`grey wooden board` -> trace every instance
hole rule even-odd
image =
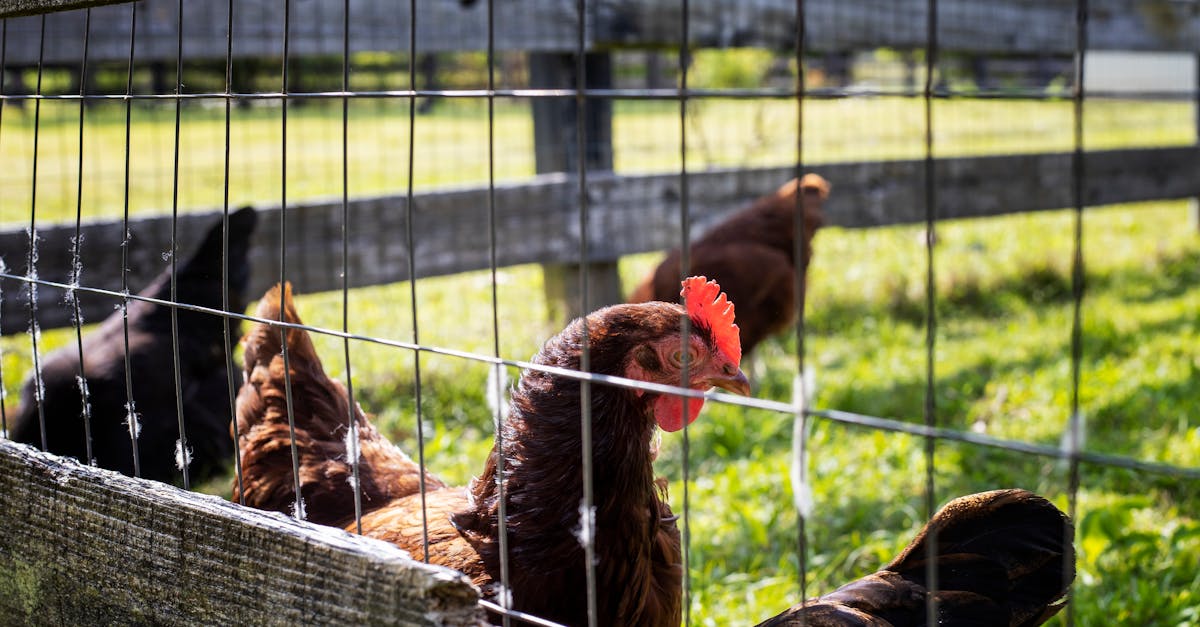
[[[477,590],[458,571],[416,562],[392,545],[326,527],[299,522],[284,515],[251,510],[214,497],[86,466],[0,438],[0,578],[0,613],[6,623],[74,625],[95,624],[205,624],[484,625]]]
[[[354,199],[349,203],[349,283],[351,288],[489,268],[488,188],[476,187],[418,193],[413,200],[416,272],[408,268],[406,197],[390,196]],[[934,162],[938,219],[969,218],[1072,207],[1070,152],[940,159]],[[624,255],[677,247],[681,191],[679,174],[627,175],[594,172],[588,176],[589,239],[590,261],[609,261]],[[572,177],[551,173],[521,183],[496,186],[497,265],[580,262],[579,193]],[[860,228],[924,221],[924,160],[859,163],[809,164],[805,169],[824,175],[835,187],[826,208],[828,225]],[[1200,196],[1200,148],[1182,147],[1091,152],[1085,155],[1084,201],[1087,206]],[[286,277],[305,293],[341,289],[341,202],[291,204],[286,210]],[[695,236],[755,197],[772,191],[795,174],[790,166],[741,170],[716,170],[689,173],[690,213]],[[113,290],[120,289],[121,221],[86,222],[81,247],[82,285]],[[162,253],[170,249],[170,215],[131,221],[129,285],[134,292],[169,265]],[[253,268],[249,297],[258,295],[280,278],[280,207],[262,207],[250,257]],[[66,284],[70,276],[73,223],[38,228],[38,277]],[[5,334],[25,331],[29,321],[27,297],[20,281],[9,279],[0,284],[0,328]],[[0,252],[11,274],[25,274],[29,237],[22,227],[0,232]],[[62,290],[39,287],[38,321],[42,329],[71,324]],[[178,232],[199,234],[220,220],[219,212],[181,214]],[[114,311],[116,298],[84,295],[85,320],[94,322]],[[186,256],[199,237],[180,245],[179,254]]]
[[[942,50],[999,54],[1070,54],[1075,46],[1075,0],[940,0],[938,42]],[[814,51],[926,47],[927,37],[927,0],[807,0],[806,5],[806,49]],[[1200,51],[1200,12],[1195,1],[1149,0],[1091,0],[1088,33],[1089,49]],[[751,46],[785,50],[795,48],[795,0],[698,0],[690,3],[689,32],[693,45],[705,47]],[[682,4],[676,0],[587,0],[585,45],[590,51],[626,47],[673,48],[680,42]],[[495,49],[570,53],[576,49],[578,17],[575,0],[502,0],[494,2]],[[457,0],[423,0],[417,4],[416,45],[418,52],[484,50],[487,42],[486,1],[464,9]],[[410,21],[407,1],[350,0],[350,50],[408,52]],[[289,21],[290,55],[342,54],[342,2],[338,0],[291,1]],[[283,0],[239,0],[235,3],[233,52],[236,57],[280,57],[283,49]],[[184,3],[183,46],[185,59],[218,59],[226,57],[226,0],[189,0]],[[143,0],[139,6],[136,58],[142,61],[174,61],[179,23],[176,0]],[[94,61],[126,61],[129,55],[130,7],[103,6],[93,10],[89,57]],[[77,66],[82,54],[84,11],[56,13],[47,19],[46,63]],[[9,20],[7,55],[9,65],[32,65],[38,60],[40,17],[22,17]],[[83,0],[0,0],[0,15],[19,15],[40,4],[52,8],[84,4]]]
[[[128,0],[0,0],[0,17],[29,15],[83,8],[115,3],[128,2]]]

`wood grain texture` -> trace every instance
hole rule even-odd
[[[476,589],[458,572],[413,561],[392,545],[234,505],[221,499],[81,465],[0,438],[0,574],[0,616],[19,624],[348,624],[476,626],[484,624]]]
[[[489,268],[488,193],[486,186],[418,193],[414,198],[415,269],[407,266],[406,198],[400,195],[352,199],[349,209],[350,256],[346,264],[351,288]],[[1071,207],[1071,153],[1032,154],[941,159],[934,161],[938,219],[974,218]],[[625,255],[678,247],[681,181],[678,174],[629,175],[590,173],[588,179],[590,260],[607,263]],[[526,263],[579,263],[581,238],[577,186],[572,176],[553,174],[495,187],[497,262],[500,267]],[[286,241],[287,278],[306,293],[341,289],[341,202],[288,205],[286,239],[280,235],[280,207],[262,207],[249,258],[254,270],[247,294],[261,294],[280,278],[279,246]],[[833,183],[833,192],[825,207],[827,225],[857,228],[922,222],[925,218],[923,159],[898,161],[806,165]],[[1166,199],[1200,196],[1200,148],[1182,147],[1089,152],[1084,156],[1086,206]],[[792,166],[739,170],[713,170],[689,173],[689,208],[695,237],[719,220],[794,176]],[[82,285],[112,290],[120,289],[121,222],[103,221],[84,224]],[[170,249],[170,216],[156,216],[131,222],[130,287],[136,291],[166,266],[162,252]],[[39,229],[39,278],[68,283],[74,225],[52,225]],[[28,301],[21,282],[9,279],[0,285],[0,332],[21,333],[29,324]],[[69,325],[71,312],[62,290],[40,287],[38,321],[42,329]],[[29,239],[22,227],[0,232],[0,247],[11,274],[24,275]],[[85,321],[95,322],[114,311],[118,298],[80,293]],[[179,233],[201,232],[220,219],[220,212],[181,214]],[[181,242],[179,255],[188,255],[193,242]]]
[[[974,0],[940,0],[938,43],[943,51],[1038,55],[1068,55],[1074,50],[1075,0],[1011,0],[985,3]],[[816,52],[883,48],[924,49],[927,41],[927,0],[807,0],[806,5],[806,49]],[[1089,7],[1088,43],[1091,50],[1150,50],[1192,52],[1200,48],[1200,15],[1193,2],[1092,0]],[[704,0],[689,3],[690,44],[699,47],[747,46],[786,50],[795,46],[796,4],[793,0]],[[676,0],[587,0],[585,46],[594,52],[619,48],[675,48],[679,45],[682,4]],[[573,52],[577,45],[578,16],[574,0],[508,0],[494,4],[495,49],[537,52]],[[486,49],[488,3],[478,2],[466,9],[456,0],[422,0],[417,8],[416,48],[420,53]],[[411,20],[407,3],[387,0],[351,0],[350,51],[407,52]],[[323,0],[291,3],[290,56],[342,54],[342,2]],[[281,57],[283,22],[280,0],[238,0],[234,15],[234,57]],[[210,0],[184,2],[184,56],[190,59],[221,59],[226,56],[226,3]],[[138,10],[137,56],[140,61],[174,61],[179,20],[176,0],[142,0]],[[89,56],[93,61],[122,61],[128,58],[130,29],[129,5],[94,9]],[[82,50],[84,17],[82,10],[56,13],[47,20],[47,63],[77,66]],[[9,22],[7,56],[12,65],[32,65],[37,61],[40,18],[22,17]],[[95,0],[0,0],[0,17],[102,4]]]
[[[40,14],[45,13],[71,10],[125,2],[130,0],[0,0],[0,18]]]

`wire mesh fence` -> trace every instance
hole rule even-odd
[[[102,465],[115,449],[130,473],[224,494],[246,495],[249,434],[240,430],[239,335],[264,323],[280,341],[285,509],[296,518],[321,519],[307,448],[314,429],[303,330],[349,400],[331,415],[347,504],[337,525],[361,533],[376,523],[378,470],[366,452],[377,427],[416,460],[413,556],[439,564],[444,486],[495,481],[485,573],[467,572],[483,590],[482,608],[503,624],[552,624],[529,613],[531,581],[552,581],[586,610],[553,617],[593,625],[616,620],[611,550],[629,539],[602,517],[614,491],[603,408],[611,390],[709,404],[702,421],[651,447],[659,472],[673,479],[663,524],[679,531],[680,585],[669,591],[687,625],[762,620],[873,569],[951,496],[1019,484],[1047,494],[1076,520],[1080,579],[1060,620],[1071,624],[1118,612],[1132,620],[1197,618],[1185,585],[1142,603],[1121,601],[1111,590],[1132,581],[1196,581],[1194,483],[1200,476],[1195,397],[1196,236],[1181,198],[1197,196],[1195,3],[1105,2],[533,2],[279,2],[144,2],[4,19],[0,42],[0,187],[5,243],[0,279],[5,433],[35,433],[30,443]],[[691,389],[692,353],[681,351],[682,387],[605,370],[604,318],[584,318],[575,370],[531,354],[572,315],[615,303],[660,257],[631,254],[677,247],[687,269],[694,240],[731,211],[812,170],[833,182],[814,253],[798,218],[791,259],[813,258],[811,277],[793,276],[800,314],[743,365],[757,389],[751,399]],[[535,374],[578,384],[567,430],[576,449],[553,469],[569,479],[548,493],[507,495],[540,444],[511,421],[507,381]],[[529,574],[529,497],[569,512],[570,558],[547,550],[540,580]],[[247,316],[245,307],[273,283],[293,283],[303,324],[278,309]],[[194,250],[216,251],[208,297],[190,291]],[[1184,51],[1161,59],[1127,54],[1091,63],[1092,49]],[[241,245],[237,206],[259,207]],[[1162,579],[1140,569],[1174,551]],[[922,582],[937,590],[936,541]],[[1121,79],[1158,72],[1168,79],[1129,87]],[[232,471],[202,467],[208,454],[232,462]],[[691,346],[693,320],[684,315],[680,343]],[[18,400],[37,414],[17,427]],[[1097,209],[1094,205],[1153,201],[1152,205]],[[768,281],[769,267],[753,267],[753,280]]]

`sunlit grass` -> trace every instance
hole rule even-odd
[[[1057,447],[1070,411],[1070,368],[1072,212],[1053,212],[938,224],[935,262],[938,320],[935,356],[937,421],[943,426]],[[1200,238],[1186,202],[1173,202],[1090,210],[1085,215],[1084,250],[1087,270],[1080,403],[1088,425],[1087,450],[1195,468],[1200,461]],[[701,625],[742,624],[774,614],[800,599],[797,525],[788,478],[792,416],[711,403],[689,431],[688,513],[693,621]],[[925,390],[925,249],[919,226],[861,230],[825,229],[816,238],[806,336],[807,363],[816,369],[816,406],[922,422]],[[1086,465],[1081,468],[1077,540],[1080,552],[1076,611],[1079,624],[1192,624],[1198,620],[1196,590],[1200,588],[1200,488],[1195,482]],[[808,523],[807,592],[815,595],[878,567],[904,545],[924,520],[924,440],[813,420],[809,451],[817,512]],[[483,396],[486,367],[477,362],[423,353],[420,366],[425,459],[437,474],[459,483],[478,473],[491,442],[492,418]],[[936,501],[1003,486],[1033,489],[1067,508],[1068,467],[1055,460],[942,441],[936,446]],[[415,294],[420,343],[492,355],[495,345],[489,274],[473,273],[419,281]],[[349,350],[356,398],[390,437],[417,455],[413,352],[355,340]],[[526,360],[558,326],[546,321],[540,268],[521,266],[498,271],[498,345],[502,357]],[[413,339],[412,301],[407,283],[350,291],[348,328],[359,334],[408,341]],[[762,345],[749,368],[758,397],[788,401],[795,369],[794,339],[779,338]],[[28,336],[3,337],[3,383],[11,402],[30,363]],[[331,329],[343,328],[340,293],[301,295],[299,311],[308,323]],[[671,505],[683,511],[682,437],[668,433],[657,470],[672,480]],[[317,346],[331,375],[346,378],[342,339],[318,335]],[[627,288],[659,259],[654,253],[623,259],[621,269]],[[73,341],[73,331],[55,329],[40,336],[43,351]]]
[[[170,213],[175,192],[175,105],[136,103],[132,110],[129,134],[128,195],[125,190],[126,131],[124,105],[117,103],[98,104],[85,113],[82,201],[78,189],[79,157],[78,103],[67,101],[45,101],[37,131],[37,215],[40,223],[73,220],[78,209],[84,219],[120,217],[127,202],[132,216]],[[627,100],[614,103],[613,136],[614,167],[619,173],[670,172],[681,165],[680,145],[685,131],[688,168],[785,166],[796,161],[797,103],[786,99],[739,100],[710,98],[690,100],[682,128],[678,103]],[[815,163],[920,158],[924,153],[924,105],[920,99],[888,98],[807,99],[804,104],[804,162]],[[1069,150],[1072,145],[1072,104],[1067,101],[963,100],[935,102],[934,147],[939,157]],[[483,184],[488,180],[488,119],[486,101],[455,99],[438,103],[431,112],[414,118],[412,186],[416,189]],[[405,193],[408,186],[409,111],[407,98],[351,100],[346,131],[346,184],[351,196]],[[287,108],[286,197],[289,203],[341,196],[343,189],[343,139],[341,102],[296,100]],[[232,111],[229,129],[229,200],[231,204],[280,202],[284,195],[284,115],[279,101],[264,100]],[[1089,150],[1193,144],[1195,136],[1194,106],[1180,102],[1130,102],[1095,100],[1085,106],[1085,145]],[[189,101],[182,107],[179,143],[178,205],[181,211],[222,206],[225,186],[225,108],[222,100]],[[34,117],[31,103],[23,110],[7,106],[0,121],[0,225],[28,222],[33,192]],[[498,99],[493,127],[494,175],[498,182],[524,180],[535,173],[534,138],[529,99]]]

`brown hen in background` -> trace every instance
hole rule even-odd
[[[720,283],[731,301],[738,304],[738,321],[743,351],[748,354],[764,339],[787,328],[796,316],[795,216],[798,198],[803,214],[803,259],[798,270],[802,273],[800,304],[804,303],[806,284],[804,277],[812,254],[812,238],[823,222],[822,206],[830,191],[829,183],[818,175],[810,173],[799,180],[794,179],[783,185],[773,194],[762,197],[713,227],[690,245],[688,275],[704,275]],[[681,252],[677,249],[670,252],[660,264],[630,295],[629,302],[677,301]]]
[[[1069,519],[1049,501],[1026,490],[1008,488],[956,498],[938,511],[915,538],[893,561],[877,572],[847,584],[830,593],[794,607],[762,623],[758,627],[911,627],[926,625],[930,586],[926,580],[930,537],[937,538],[933,556],[937,570],[936,617],[932,624],[985,627],[1030,627],[1044,623],[1063,608],[1074,573],[1073,527]]]
[[[681,619],[682,575],[679,530],[666,498],[665,481],[654,479],[655,430],[677,431],[697,417],[704,399],[680,397],[594,383],[590,387],[594,508],[584,511],[581,420],[582,386],[579,380],[537,370],[526,371],[513,391],[509,412],[501,423],[502,443],[494,446],[481,475],[467,487],[450,487],[427,473],[424,509],[419,491],[420,467],[381,436],[358,407],[351,408],[344,387],[326,376],[306,331],[293,328],[286,330],[292,404],[299,461],[301,501],[295,498],[280,329],[259,323],[244,337],[246,380],[237,400],[244,487],[233,496],[254,507],[285,512],[302,511],[309,520],[355,530],[351,459],[359,457],[363,534],[395,543],[415,557],[463,571],[494,601],[511,598],[512,608],[569,625],[588,624],[584,541],[595,547],[596,601],[599,624],[678,627]],[[683,359],[688,361],[689,387],[700,391],[715,387],[747,395],[750,387],[739,367],[740,347],[732,309],[717,285],[700,277],[685,281],[688,307],[662,302],[606,307],[587,316],[586,332],[591,372],[668,385],[679,385]],[[545,344],[533,363],[579,371],[585,335],[583,320],[578,318]],[[260,317],[300,323],[288,290],[269,292],[257,308]],[[510,591],[501,590],[498,467],[502,458]],[[691,320],[688,343],[684,345],[680,327],[685,316]],[[358,444],[349,427],[352,415]]]

